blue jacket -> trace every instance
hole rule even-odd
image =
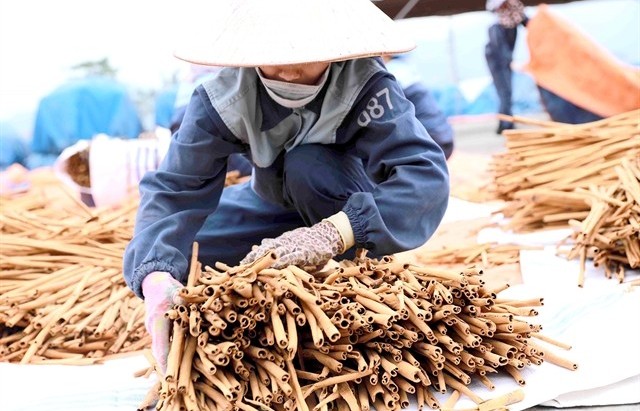
[[[377,255],[390,254],[419,247],[432,235],[443,217],[447,204],[449,192],[448,170],[443,152],[416,118],[414,107],[406,98],[401,88],[379,59],[372,58],[332,63],[332,73],[321,93],[310,103],[301,109],[292,110],[275,103],[268,95],[252,69],[227,69],[222,72],[244,78],[236,84],[242,84],[242,92],[213,104],[211,85],[204,84],[196,88],[179,130],[174,134],[167,156],[157,171],[147,173],[140,183],[141,201],[134,236],[125,253],[124,274],[129,286],[139,295],[142,279],[151,271],[168,271],[178,278],[184,278],[192,242],[208,215],[215,212],[223,189],[229,155],[236,153],[249,154],[256,140],[242,133],[263,134],[276,129],[290,136],[280,149],[287,150],[294,139],[300,143],[331,144],[335,148],[361,158],[365,171],[376,187],[372,192],[353,193],[342,210],[347,214],[355,235],[356,247],[365,248]],[[321,124],[326,113],[334,118],[326,124],[326,139],[312,126],[301,127],[290,119],[301,114]],[[249,103],[241,103],[249,111],[234,122],[229,119],[228,106],[235,105],[238,99],[248,99]],[[346,103],[339,116],[324,104],[327,99],[340,99]],[[349,69],[352,64],[364,68],[369,74],[365,82],[350,77],[359,71]],[[258,190],[271,191],[269,185],[277,183],[263,178],[258,184]],[[298,130],[313,131],[312,137],[298,135]],[[296,129],[282,130],[287,123]]]

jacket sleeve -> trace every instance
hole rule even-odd
[[[357,247],[365,248],[378,256],[409,250],[420,246],[428,240],[437,228],[447,207],[449,192],[449,178],[445,157],[442,150],[429,135],[417,119],[413,104],[407,100],[395,79],[386,73],[372,78],[361,93],[358,102],[343,123],[336,136],[338,142],[351,146],[362,160],[368,175],[377,186],[372,192],[353,193],[342,210],[346,213],[352,226]]]
[[[127,285],[142,299],[141,283],[145,276],[154,271],[166,271],[179,281],[186,282],[189,257],[194,239],[205,220],[216,209],[224,186],[228,155],[242,150],[242,144],[230,134],[213,108],[203,88],[199,86],[194,92],[180,127],[172,137],[168,152],[158,170],[147,172],[139,184],[140,204],[136,219],[134,234],[125,251],[123,272]]]

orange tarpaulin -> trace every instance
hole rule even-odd
[[[569,23],[551,12],[547,5],[541,4],[535,16],[531,18],[527,26],[527,41],[531,60],[523,69],[533,76],[538,85],[547,89],[570,102],[603,117],[607,117],[640,108],[640,70],[621,62]]]

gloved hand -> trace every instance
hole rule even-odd
[[[272,249],[279,259],[273,268],[283,268],[289,265],[303,266],[308,265],[323,265],[338,254],[344,252],[344,243],[338,230],[331,222],[324,220],[310,227],[302,227],[286,232],[274,239],[265,239],[241,261],[241,265],[251,263]]]
[[[142,292],[144,296],[145,309],[146,313],[145,324],[147,330],[151,336],[152,340],[152,353],[163,373],[166,371],[167,359],[169,348],[169,338],[171,331],[171,320],[165,318],[165,314],[173,305],[185,303],[178,294],[179,290],[184,287],[181,283],[176,280],[168,272],[152,272],[146,276],[142,283]]]

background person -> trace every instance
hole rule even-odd
[[[498,95],[499,103],[498,112],[505,115],[512,115],[512,71],[511,64],[513,60],[513,53],[517,38],[517,31],[520,24],[526,27],[528,18],[524,11],[524,6],[520,0],[487,0],[486,5],[487,10],[496,14],[498,21],[489,27],[488,32],[489,38],[485,50],[485,57]],[[501,134],[504,130],[514,128],[513,122],[500,120],[496,133]]]

